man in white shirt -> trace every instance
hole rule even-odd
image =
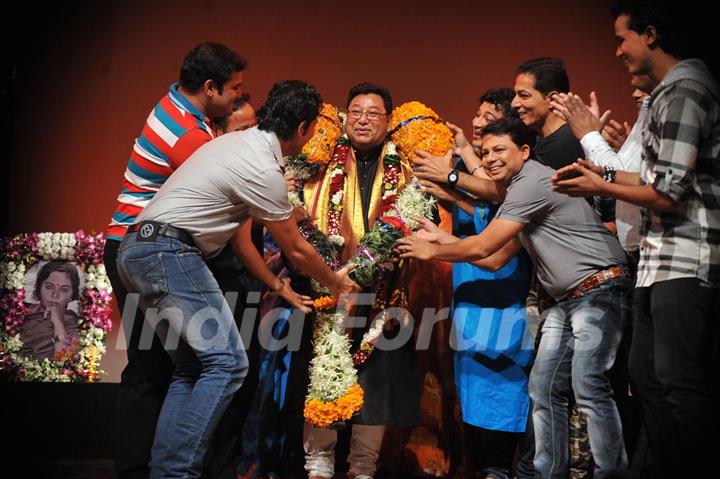
[[[639,96],[639,113],[636,121],[623,144],[617,152],[611,146],[601,132],[604,124],[597,114],[584,104],[578,95],[572,93],[556,95],[550,105],[551,110],[566,121],[575,135],[580,141],[587,159],[597,165],[621,171],[640,172],[642,149],[642,131],[646,128],[649,99],[648,95],[655,86],[648,76],[632,76],[631,85],[636,87],[633,97]],[[639,242],[639,229],[641,224],[640,207],[618,199],[616,205],[616,223],[618,237],[631,262],[633,268],[637,267]]]
[[[139,305],[151,323],[149,314],[167,322],[170,328],[164,346],[174,358],[175,370],[157,425],[151,460],[151,478],[178,477],[199,477],[202,471],[202,459],[208,447],[208,440],[234,393],[240,387],[247,372],[247,357],[231,311],[204,260],[218,252],[252,216],[262,220],[288,258],[309,276],[328,286],[335,297],[359,289],[347,276],[348,266],[336,273],[329,269],[311,245],[301,237],[293,217],[282,172],[282,157],[297,154],[313,134],[322,99],[314,88],[299,80],[274,84],[265,104],[258,112],[258,127],[224,135],[198,149],[167,181],[129,229],[119,248],[118,265],[122,280],[130,293],[140,293]]]

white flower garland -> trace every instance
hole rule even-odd
[[[395,216],[400,217],[411,230],[415,230],[419,227],[419,223],[414,219],[420,217],[431,219],[433,216],[433,211],[436,203],[436,199],[422,192],[421,187],[414,175],[410,181],[398,196],[393,209],[386,213],[387,216]]]
[[[90,265],[87,269],[85,274],[84,283],[85,288],[101,290],[105,290],[110,293],[113,290],[108,276],[107,275],[104,264],[97,265],[99,266]]]
[[[317,313],[313,342],[314,350],[314,356],[310,365],[310,386],[306,397],[329,402],[335,401],[344,395],[350,387],[357,383],[357,371],[354,366],[350,354],[350,341],[343,328],[343,315],[339,313]]]

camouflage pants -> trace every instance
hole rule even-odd
[[[569,407],[568,417],[569,427],[570,468],[569,475],[570,479],[583,479],[592,477],[593,465],[593,460],[585,418],[573,400]]]

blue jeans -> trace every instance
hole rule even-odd
[[[188,477],[201,477],[202,461],[208,446],[209,439],[235,392],[240,388],[248,367],[247,357],[231,311],[217,283],[198,249],[171,238],[159,236],[152,241],[136,241],[136,234],[132,233],[125,237],[118,252],[118,266],[120,275],[129,293],[139,293],[139,305],[145,314],[145,320],[154,327],[159,336],[166,336],[164,346],[174,360],[175,368],[172,380],[158,420],[151,455],[151,478]]]
[[[574,300],[562,301],[547,311],[536,359],[530,375],[529,389],[533,404],[533,418],[536,447],[534,463],[537,472],[541,478],[567,478],[569,469],[568,408],[568,396],[572,388],[578,406],[586,418],[591,449],[595,465],[594,478],[601,479],[611,474],[621,473],[627,469],[627,456],[625,451],[621,424],[608,374],[614,363],[624,326],[629,319],[632,283],[629,279],[620,278],[605,282],[597,288]]]

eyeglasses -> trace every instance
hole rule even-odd
[[[353,109],[348,112],[348,118],[354,121],[358,120],[365,114],[368,120],[372,122],[379,120],[381,116],[387,115],[387,113],[382,113],[378,111],[374,110],[366,111],[358,109]]]

